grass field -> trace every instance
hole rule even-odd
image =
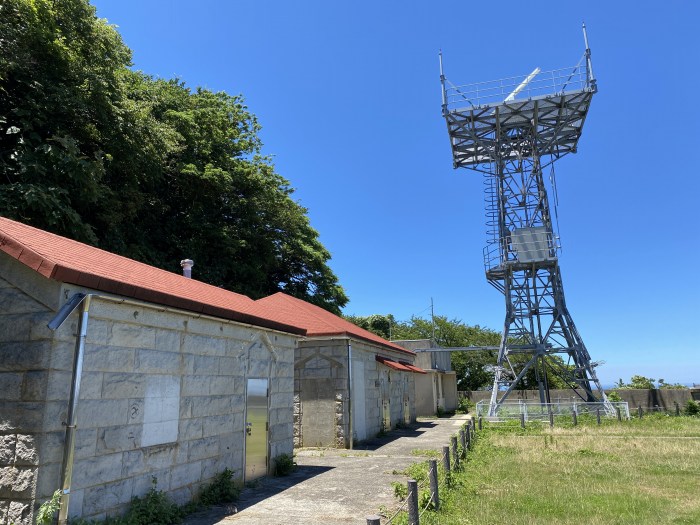
[[[635,524],[700,524],[700,418],[659,416],[649,416],[628,421],[606,421],[599,427],[593,419],[575,427],[561,421],[551,431],[548,425],[531,424],[523,431],[518,423],[486,424],[473,450],[469,451],[465,468],[455,476],[453,490],[441,490],[441,511],[428,511],[421,518],[421,524],[507,524],[511,525],[552,524]]]

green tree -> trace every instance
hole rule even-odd
[[[621,378],[617,383],[615,388],[638,389],[686,389],[686,386],[678,383],[666,383],[664,379],[658,379],[658,385],[655,384],[656,380],[652,378],[650,378],[640,375],[633,375],[629,383],[624,383]]]
[[[398,326],[394,316],[390,314],[386,315],[376,314],[368,316],[354,316],[350,315],[344,317],[349,321],[364,329],[374,333],[388,340],[395,339],[394,328]]]
[[[409,321],[397,322],[392,314],[386,315],[350,316],[346,317],[359,326],[388,339],[390,332],[392,340],[411,339],[434,339],[437,344],[444,347],[499,347],[501,335],[496,331],[476,325],[468,325],[457,319],[449,319],[444,316],[435,316],[433,320],[425,319],[413,316]],[[451,353],[452,366],[457,375],[459,390],[474,390],[491,388],[493,384],[494,368],[497,362],[498,349],[476,351],[456,351]],[[553,389],[570,387],[562,377],[573,371],[573,366],[568,364],[559,355],[551,355],[546,357],[547,367],[547,379],[549,387]],[[517,389],[538,389],[538,382],[535,369],[531,367],[518,385]],[[526,354],[511,355],[511,363],[522,365],[531,357]]]
[[[654,383],[655,379],[639,375],[632,375],[630,382],[626,386],[626,388],[637,389],[655,389],[656,387]]]
[[[157,79],[129,69],[131,54],[114,28],[96,17],[94,8],[85,0],[5,0],[0,9],[0,214],[163,268],[179,271],[178,261],[186,257],[196,260],[195,276],[203,281],[258,298],[281,290],[337,313],[348,299],[328,264],[330,256],[308,221],[307,210],[292,198],[294,189],[275,170],[269,158],[262,155],[258,123],[240,97],[202,89],[190,90],[183,81]]]
[[[130,62],[130,53],[114,30],[94,17],[94,9],[82,0],[64,0],[60,2],[17,0],[4,0],[0,6],[0,164],[0,211],[5,215],[82,241],[95,243],[97,239],[89,222],[85,220],[100,200],[103,189],[101,183],[105,170],[105,153],[102,147],[103,135],[115,121],[120,92],[118,87],[120,73]]]
[[[388,339],[398,340],[407,339],[434,339],[437,344],[444,347],[487,346],[498,346],[501,336],[495,331],[475,325],[470,326],[457,319],[449,319],[444,316],[435,316],[434,321],[413,316],[409,321],[397,322],[392,314],[386,315],[350,316],[346,318],[361,327]],[[495,365],[497,352],[491,351],[451,352],[452,367],[456,371],[459,390],[474,390],[491,386],[493,381],[493,365]]]

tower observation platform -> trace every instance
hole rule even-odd
[[[556,230],[557,204],[554,164],[560,157],[576,152],[593,95],[597,92],[586,31],[584,24],[585,53],[574,67],[548,71],[534,70],[528,75],[463,85],[453,85],[444,75],[441,54],[442,113],[447,125],[455,168],[466,168],[484,174],[487,235],[484,262],[487,281],[504,295],[506,310],[488,415],[495,417],[500,406],[516,386],[526,380],[537,385],[542,403],[550,403],[550,385],[569,387],[583,402],[599,402],[605,411],[614,413],[595,374],[595,367],[566,306],[558,258],[560,250],[559,237]],[[550,205],[548,194],[553,193],[554,206]]]

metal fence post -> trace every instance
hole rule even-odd
[[[576,426],[577,426],[577,413],[575,409],[573,409],[572,412],[573,425]]]
[[[619,407],[616,407],[617,419],[621,422],[622,420],[621,411]]]
[[[601,420],[600,409],[596,409],[596,414],[597,424],[599,425],[601,424]]]
[[[451,470],[450,454],[450,450],[449,446],[443,446],[442,449],[443,453],[442,458],[443,466],[446,473],[447,474],[449,474]]]
[[[434,458],[429,461],[429,477],[430,483],[431,497],[435,510],[439,510],[439,486],[438,481],[437,462]]]
[[[452,435],[451,439],[453,462],[455,469],[459,469],[459,458],[457,444],[457,437]]]
[[[678,402],[674,402],[675,404],[675,414],[676,416],[680,416],[680,407]]]
[[[416,480],[411,479],[407,481],[408,491],[407,499],[408,513],[408,521],[409,525],[419,525],[418,491],[417,483]]]
[[[525,414],[521,412],[520,415],[520,424],[521,428],[525,429]]]
[[[380,516],[376,515],[371,515],[366,517],[366,525],[381,525],[380,518]]]
[[[482,422],[482,416],[479,416],[478,421],[478,429],[481,430],[482,430],[483,427]]]
[[[550,428],[553,428],[554,426],[554,415],[550,407],[549,414],[549,420]]]
[[[643,416],[643,410],[641,406],[638,406],[638,417],[641,419]]]

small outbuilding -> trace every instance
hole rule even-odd
[[[394,341],[397,345],[416,352],[415,364],[428,373],[415,379],[416,401],[416,417],[429,417],[441,412],[450,413],[456,411],[458,399],[456,373],[452,369],[450,352],[442,350],[431,339],[423,339],[419,340],[400,340]]]
[[[124,512],[133,496],[144,496],[155,476],[158,487],[180,504],[190,500],[203,484],[228,467],[241,483],[265,475],[274,463],[274,457],[293,452],[294,359],[298,340],[306,331],[299,324],[282,322],[268,307],[249,298],[0,217],[0,523],[31,524],[36,504],[46,500],[58,488],[65,490],[60,517],[102,518]]]
[[[353,444],[375,436],[379,433],[415,421],[415,382],[417,377],[425,376],[426,372],[414,364],[416,354],[321,308],[282,293],[278,293],[256,301],[273,312],[277,321],[303,327],[306,331],[306,337],[298,341],[294,364],[294,443],[296,447],[323,446],[343,448],[352,448]]]

